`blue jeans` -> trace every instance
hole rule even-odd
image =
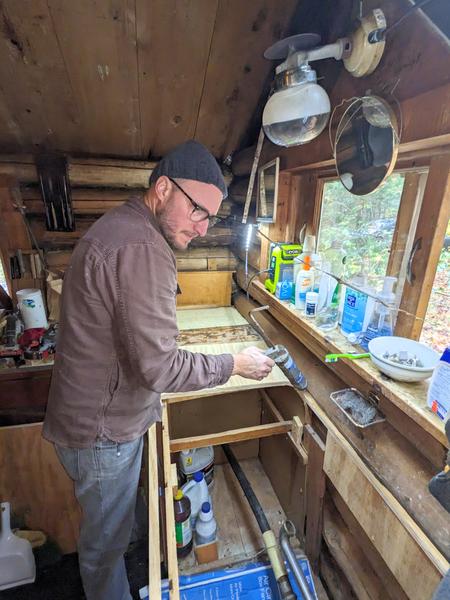
[[[84,590],[87,600],[132,600],[125,567],[124,554],[128,546],[133,525],[138,484],[142,457],[143,437],[131,442],[120,444],[107,440],[96,442],[93,447],[85,449],[66,448],[55,444],[56,452],[67,473],[74,480],[75,494],[82,509],[82,517],[78,547],[80,571]]]

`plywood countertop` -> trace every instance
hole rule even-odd
[[[256,346],[263,350],[267,348],[266,344],[236,309],[231,307],[221,307],[223,308],[187,309],[177,310],[177,320],[180,333],[180,348],[193,352],[208,354],[237,353],[249,346]],[[262,381],[247,379],[240,376],[232,376],[226,384],[212,388],[190,392],[170,393],[162,394],[162,400],[174,403],[195,398],[251,389],[290,385],[289,381],[279,368],[275,366],[270,375]]]

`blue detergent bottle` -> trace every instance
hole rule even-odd
[[[343,310],[341,325],[341,330],[344,335],[348,336],[353,333],[358,333],[363,331],[364,324],[368,300],[368,296],[365,292],[366,282],[364,276],[360,275],[352,279],[346,289]]]

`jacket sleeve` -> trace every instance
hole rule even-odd
[[[104,290],[109,288],[114,304],[113,310],[118,345],[126,352],[128,364],[141,385],[157,393],[190,391],[224,384],[230,377],[234,367],[232,354],[207,355],[185,351],[177,347],[176,297],[177,287],[175,258],[167,246],[148,242],[125,245],[108,256],[99,268],[98,279],[104,282]]]

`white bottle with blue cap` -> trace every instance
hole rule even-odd
[[[212,511],[211,504],[208,502],[204,502],[198,515],[195,528],[195,539],[196,545],[200,545],[212,543],[216,540],[217,532],[217,524]]]
[[[194,530],[198,514],[200,513],[203,502],[210,502],[210,497],[207,484],[202,471],[198,471],[194,475],[193,479],[182,486],[181,489],[184,495],[188,497],[191,503],[191,528]]]

